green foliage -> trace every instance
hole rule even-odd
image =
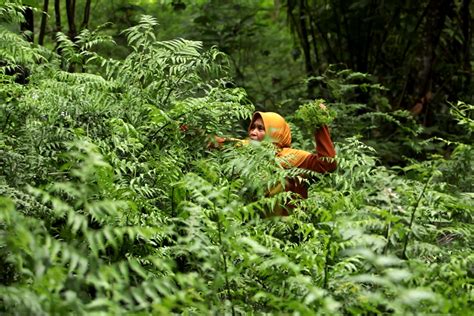
[[[0,52],[7,62],[0,72],[0,257],[0,313],[46,315],[83,314],[379,314],[468,314],[472,299],[473,231],[472,158],[472,145],[459,143],[450,158],[434,156],[429,160],[391,168],[379,165],[379,152],[342,128],[344,119],[350,129],[359,120],[380,124],[377,119],[401,123],[393,113],[388,114],[369,100],[370,114],[357,113],[356,103],[343,103],[359,95],[349,81],[366,75],[346,72],[317,79],[335,85],[331,108],[338,112],[334,124],[342,129],[338,137],[338,171],[326,175],[281,168],[272,145],[265,142],[240,146],[230,145],[218,151],[206,150],[209,135],[220,134],[230,135],[240,132],[239,120],[248,119],[254,109],[242,88],[228,88],[224,57],[217,49],[203,50],[201,43],[182,39],[156,41],[156,20],[145,15],[137,25],[123,31],[129,41],[129,54],[123,59],[112,59],[90,49],[105,40],[100,31],[80,34],[77,42],[62,41],[63,49],[71,52],[60,56],[29,44],[7,30],[0,34],[0,43],[11,40],[9,46],[0,46]],[[303,177],[311,185],[308,200],[294,200],[288,192],[269,193],[289,177]],[[292,202],[291,217],[272,217],[274,210]],[[6,69],[29,68],[28,82],[17,82],[17,74]],[[459,108],[459,122],[469,122],[469,112]],[[367,91],[383,89],[375,84],[366,83]],[[25,48],[25,55],[16,54],[13,46]],[[69,73],[71,64],[80,72]]]
[[[15,22],[19,23],[24,21],[24,17],[22,13],[25,11],[25,6],[21,6],[21,1],[17,0],[6,0],[2,1],[2,5],[0,8],[0,22],[12,23]]]
[[[474,129],[474,119],[472,118],[474,114],[474,106],[461,101],[458,101],[456,105],[452,104],[451,113],[458,121],[458,124],[466,127],[467,132],[467,136],[469,137]]]
[[[315,114],[310,114],[309,109],[318,109],[311,105],[322,101],[311,101],[300,99],[304,104],[296,114],[295,118],[303,121],[303,138],[307,139],[312,137],[313,128],[311,124],[318,126],[320,121],[330,124],[332,136],[338,141],[356,135],[361,136],[364,142],[373,147],[379,154],[385,164],[398,164],[403,162],[405,156],[412,156],[414,152],[421,152],[418,137],[423,130],[421,126],[417,124],[410,112],[403,110],[394,110],[384,93],[389,89],[382,86],[369,74],[353,71],[349,69],[343,69],[338,65],[332,65],[320,76],[308,78],[307,83],[315,84],[315,93],[324,99],[329,112],[320,112],[326,117],[321,117]],[[303,147],[310,149],[313,145],[302,142]],[[310,117],[318,117],[315,122],[311,122]]]
[[[330,109],[324,109],[319,106],[326,103],[323,99],[318,99],[300,106],[298,110],[294,113],[296,118],[302,120],[304,124],[306,129],[310,130],[314,130],[324,125],[330,125],[334,119],[335,113]]]
[[[188,16],[193,23],[187,28],[187,36],[200,39],[208,46],[216,45],[219,49],[228,55],[231,65],[231,72],[236,84],[245,88],[252,101],[261,109],[282,111],[284,107],[281,103],[295,98],[304,91],[304,87],[297,84],[304,75],[301,53],[295,46],[295,42],[286,26],[286,19],[282,8],[271,1],[254,1],[250,0],[228,1],[209,1],[194,2],[188,2],[187,11],[176,14],[176,18],[182,18]],[[186,20],[181,23],[190,23]]]

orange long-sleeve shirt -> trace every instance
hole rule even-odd
[[[302,164],[297,167],[306,169],[321,173],[330,172],[334,171],[336,169],[337,165],[336,161],[334,160],[336,153],[333,142],[332,142],[329,131],[327,126],[323,126],[314,133],[315,141],[316,143],[315,152],[306,157]]]
[[[337,164],[335,160],[336,152],[327,126],[323,126],[314,132],[314,134],[316,145],[314,153],[310,153],[297,165],[293,165],[296,167],[314,171],[320,173],[332,172],[337,168]],[[307,198],[307,185],[296,179],[288,179],[285,187],[285,191],[289,191],[297,193],[303,198]]]

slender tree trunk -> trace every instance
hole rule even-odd
[[[61,50],[58,46],[60,45],[57,41],[57,33],[62,31],[61,19],[60,2],[62,0],[54,0],[54,4],[55,24],[54,31],[52,37],[53,41],[55,42],[55,46],[54,50],[60,55],[62,55],[62,51]],[[63,68],[63,65],[61,65],[61,68]]]
[[[274,0],[274,9],[272,13],[273,19],[274,20],[276,21],[279,17],[280,12],[281,4],[280,0]]]
[[[38,43],[39,45],[43,45],[46,28],[48,13],[49,0],[44,0],[43,10],[41,22],[40,31],[38,39]]]
[[[463,68],[465,75],[466,80],[464,84],[464,88],[466,92],[470,88],[471,78],[471,56],[470,51],[472,40],[472,22],[470,12],[470,0],[464,0],[461,8],[462,30],[464,39],[463,48]]]
[[[74,0],[66,0],[66,10],[68,22],[69,30],[69,37],[74,43],[77,33],[77,31],[75,21],[75,9],[76,1]]]
[[[422,62],[422,67],[418,74],[418,82],[419,84],[417,88],[419,96],[423,96],[428,90],[431,72],[436,55],[436,51],[445,22],[447,12],[452,1],[453,0],[432,0],[430,3],[430,7],[427,12],[425,25],[423,29],[422,50],[421,60]]]
[[[27,7],[23,13],[25,21],[20,24],[20,28],[24,35],[27,40],[28,41],[33,43],[34,41],[34,16],[33,11],[31,7]]]
[[[315,29],[315,23],[314,21],[315,19],[310,8],[307,8],[309,27],[310,32],[312,41],[312,46],[314,54],[314,58],[315,62],[314,67],[316,73],[318,73],[317,69],[320,63],[320,60],[318,50],[318,41]]]
[[[329,53],[326,57],[326,61],[329,63],[339,63],[340,61],[340,59],[337,53],[333,50],[329,40],[326,34],[322,29],[320,25],[320,24],[315,21],[314,22],[314,23],[319,33],[323,39],[326,45],[328,53]]]
[[[331,6],[333,10],[333,14],[337,22],[336,24],[337,38],[337,47],[339,52],[339,60],[344,60],[344,56],[343,52],[345,49],[342,44],[343,34],[339,21],[342,21],[337,10],[338,3],[337,5],[336,1],[332,1]],[[321,31],[320,29],[320,33],[324,33]],[[332,58],[328,58],[329,61]],[[328,44],[329,46],[329,40],[328,42],[327,40]]]
[[[337,25],[338,31],[338,38],[346,38],[347,44],[346,48],[349,56],[348,56],[347,60],[349,68],[356,69],[357,63],[357,52],[353,51],[355,46],[353,39],[354,30],[350,28],[349,21],[349,16],[346,12],[346,4],[343,0],[339,0],[337,6],[334,6],[334,10],[337,21],[341,21],[344,27],[345,34],[343,34],[341,28]],[[341,9],[341,16],[339,16],[337,12],[337,8]],[[341,46],[339,46],[339,49],[345,49]],[[340,23],[335,23],[338,25]]]
[[[430,0],[429,4],[428,4],[419,18],[418,17],[417,23],[415,27],[411,33],[408,40],[407,45],[406,45],[402,55],[401,61],[402,65],[405,61],[406,56],[409,50],[412,46],[413,39],[417,37],[416,35],[419,31],[419,26],[420,28],[421,24],[425,18],[427,16],[431,6],[432,0]]]
[[[83,29],[84,29],[88,28],[90,13],[91,4],[91,0],[86,0],[86,2],[84,12],[83,21],[81,27]]]
[[[289,0],[287,3],[287,13],[290,20],[290,23],[296,33],[299,40],[301,48],[303,49],[305,65],[305,68],[307,76],[314,76],[314,70],[311,55],[311,45],[309,42],[309,38],[306,19],[305,10],[305,0]],[[314,84],[311,80],[308,84],[308,94],[311,98],[314,88]]]
[[[76,41],[77,31],[75,21],[76,0],[66,0],[66,9],[68,24],[69,30],[68,35],[71,41],[74,42]],[[74,63],[70,63],[68,68],[68,72],[75,72],[75,68],[76,68]]]
[[[288,0],[287,10],[287,14],[290,21],[290,26],[292,27],[292,31],[295,31],[299,40],[301,41],[301,32],[300,30],[298,21],[293,13],[293,12],[297,6],[295,2],[297,0]]]
[[[417,38],[417,34],[422,23],[429,11],[431,4],[432,0],[430,1],[423,11],[418,19],[415,28],[411,32],[404,50],[400,59],[400,64],[403,65],[408,64],[406,60],[407,55],[410,49],[413,49],[412,45],[414,40],[412,39]],[[398,108],[401,105],[408,87],[411,76],[410,75],[412,72],[412,67],[407,66],[406,80],[405,80],[403,88],[400,94],[398,104]],[[411,104],[408,105],[411,107]],[[407,30],[404,31],[408,32]]]
[[[304,56],[305,54],[306,70],[308,75],[312,75],[314,71],[313,70],[311,55],[310,50],[310,44],[308,38],[309,38],[308,33],[306,21],[305,9],[304,4],[304,0],[300,0],[299,10],[298,13],[300,33],[303,46]]]
[[[306,72],[308,76],[314,76],[315,73],[311,56],[311,45],[309,42],[309,38],[307,26],[307,16],[305,12],[307,11],[305,5],[305,0],[300,0],[299,10],[298,14],[299,18],[299,24],[301,32],[301,39],[305,60],[305,64]],[[313,81],[309,81],[308,86],[308,96],[311,98],[313,95],[314,89],[314,85]]]
[[[421,61],[421,68],[417,74],[417,79],[415,83],[415,93],[420,99],[430,94],[432,81],[432,71],[436,56],[436,52],[443,28],[444,28],[446,17],[452,4],[452,0],[431,0],[429,6],[426,16],[426,21],[422,32],[422,47],[420,59]],[[428,108],[429,104],[427,99],[424,108],[424,125],[431,125],[433,111]]]
[[[62,27],[61,26],[61,19],[60,4],[60,0],[55,0],[54,4],[55,16],[55,33],[60,32]]]
[[[363,55],[361,64],[359,66],[360,71],[364,72],[368,72],[369,71],[369,67],[371,56],[370,52],[372,51],[372,44],[375,30],[374,32],[373,23],[373,19],[369,19],[371,20],[367,23],[367,27],[365,31],[366,36],[364,49],[363,51]],[[369,18],[375,15],[377,7],[377,2],[379,1],[371,1],[370,4],[368,15]]]
[[[384,48],[384,44],[385,44],[388,38],[389,32],[392,28],[395,20],[399,16],[402,9],[403,4],[400,4],[395,10],[389,21],[386,24],[384,31],[378,46],[374,49],[376,49],[375,56],[372,60],[372,64],[369,68],[369,72],[371,73],[375,72],[377,66],[380,62],[381,57],[379,56],[383,55]]]

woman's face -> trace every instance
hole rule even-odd
[[[260,141],[261,141],[264,139],[265,135],[265,128],[263,122],[261,118],[257,118],[250,127],[249,132],[249,138],[253,140]]]

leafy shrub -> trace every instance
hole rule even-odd
[[[239,120],[248,119],[254,109],[241,88],[227,88],[218,50],[202,51],[200,43],[180,39],[163,42],[154,41],[155,19],[144,16],[139,24],[125,31],[132,51],[124,60],[109,59],[88,51],[84,33],[80,42],[63,46],[71,52],[60,56],[32,46],[4,29],[0,39],[15,38],[0,54],[7,55],[8,65],[1,68],[0,112],[0,169],[0,264],[0,312],[10,314],[232,314],[273,313],[303,314],[468,313],[472,296],[472,237],[472,196],[466,181],[449,177],[458,164],[465,166],[472,147],[465,143],[451,159],[437,158],[400,168],[379,166],[377,151],[354,137],[340,137],[337,145],[339,171],[328,175],[311,174],[310,198],[297,201],[291,217],[269,217],[272,210],[292,197],[284,191],[269,196],[268,191],[288,177],[300,176],[302,171],[280,168],[271,146],[261,143],[209,152],[206,148],[208,135],[239,133]],[[5,70],[22,65],[30,69],[29,83],[19,83]],[[27,48],[32,54],[13,55],[12,46]],[[65,72],[72,63],[80,73]]]

